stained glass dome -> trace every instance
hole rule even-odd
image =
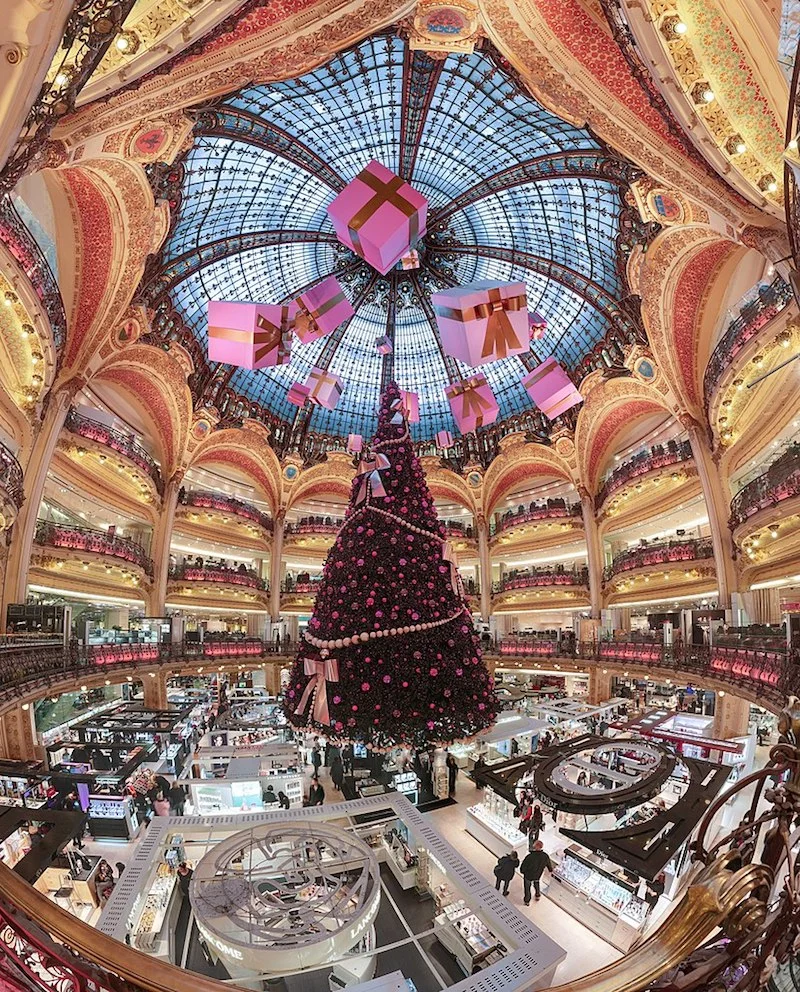
[[[612,155],[589,132],[559,120],[527,94],[491,48],[435,61],[391,33],[377,35],[297,79],[252,87],[196,111],[195,142],[185,161],[180,209],[162,256],[161,286],[167,286],[174,309],[206,353],[206,306],[208,299],[287,301],[332,272],[338,277],[357,313],[331,335],[305,345],[295,341],[290,365],[254,371],[233,369],[226,384],[291,425],[300,416],[308,417],[307,429],[338,435],[373,432],[381,384],[390,378],[419,394],[421,421],[413,429],[418,439],[430,439],[439,429],[455,430],[443,387],[473,370],[443,353],[428,297],[437,289],[484,279],[525,281],[530,309],[544,315],[549,325],[535,352],[482,366],[499,402],[501,421],[533,407],[520,381],[525,372],[551,353],[571,370],[615,329],[629,341],[632,321],[621,301],[626,296],[621,215],[632,167]],[[429,200],[428,232],[420,245],[420,268],[381,276],[337,242],[325,210],[332,199],[373,157],[407,180]],[[317,364],[341,376],[346,387],[335,411],[316,408],[301,415],[286,399],[287,388]],[[394,343],[394,354],[381,357],[374,340],[385,333]]]

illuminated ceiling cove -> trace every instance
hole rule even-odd
[[[335,412],[315,407],[305,429],[337,435],[373,432],[381,383],[391,377],[420,395],[421,422],[413,428],[417,439],[429,439],[441,428],[455,430],[443,388],[472,370],[441,351],[429,298],[434,290],[481,279],[522,280],[527,284],[529,307],[546,316],[549,326],[538,352],[482,366],[499,401],[501,421],[533,408],[519,379],[549,353],[573,370],[604,340],[631,341],[636,320],[618,302],[627,295],[623,272],[631,234],[621,233],[624,195],[634,168],[610,154],[593,136],[554,117],[524,92],[492,49],[435,61],[388,32],[374,37],[296,80],[256,86],[196,111],[195,143],[186,159],[180,211],[162,257],[162,285],[168,285],[175,310],[206,352],[206,306],[208,299],[287,301],[329,274],[336,274],[355,307],[357,315],[331,335],[306,345],[295,341],[290,365],[256,371],[233,370],[228,386],[291,424],[300,415],[285,399],[289,386],[317,364],[342,376],[346,387]],[[325,210],[332,199],[373,157],[403,177],[429,199],[428,233],[420,246],[421,268],[381,276],[337,242]],[[375,338],[383,333],[393,338],[395,354],[382,358],[375,349]]]

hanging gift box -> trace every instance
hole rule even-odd
[[[346,449],[349,454],[357,454],[361,452],[363,448],[363,436],[359,434],[349,434]]]
[[[208,357],[210,361],[227,363],[250,370],[285,364],[290,361],[291,331],[297,307],[293,304],[286,306],[270,305],[247,302],[209,301],[207,309],[208,321]]]
[[[378,162],[372,159],[360,174],[340,192],[328,207],[328,215],[339,240],[381,273],[385,275],[417,241],[426,231],[428,201],[407,183]]]
[[[436,443],[438,448],[443,449],[447,449],[453,446],[454,440],[452,432],[445,430],[441,430],[436,433]]]
[[[417,393],[400,390],[400,394],[401,406],[406,420],[410,423],[418,423],[420,419],[419,408],[419,398]]]
[[[295,382],[291,386],[287,394],[287,401],[292,404],[302,408],[309,397],[310,391],[309,387],[299,382]]]
[[[525,284],[520,282],[502,283],[491,281],[480,281],[472,284],[436,292],[431,297],[444,350],[449,355],[469,365],[477,366],[529,351],[530,337]]]
[[[393,353],[393,346],[388,336],[383,335],[376,338],[376,348],[379,355],[387,355]]]
[[[412,249],[401,257],[399,264],[403,270],[412,270],[420,268],[420,260],[419,253],[416,249]]]
[[[529,316],[530,341],[537,341],[542,339],[548,326],[545,318],[537,311],[533,311]]]
[[[499,406],[484,374],[477,374],[466,379],[453,383],[445,388],[445,394],[448,399],[453,416],[461,433],[468,433],[481,426],[485,426],[494,422],[499,414]]]
[[[555,359],[551,356],[524,377],[522,383],[530,397],[540,410],[551,420],[583,401],[582,397],[565,371]]]
[[[309,343],[332,332],[346,320],[354,316],[354,310],[335,277],[330,276],[298,297],[296,301],[298,311],[295,318],[294,329],[295,334],[302,343]]]
[[[309,391],[308,399],[313,404],[332,410],[336,407],[343,391],[343,384],[341,378],[332,373],[326,372],[314,366],[309,374],[305,384]]]

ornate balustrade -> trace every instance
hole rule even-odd
[[[559,649],[558,641],[527,635],[513,635],[502,639],[499,645],[499,651],[502,656],[540,657],[556,657],[564,654],[564,649]]]
[[[301,535],[305,534],[312,535],[336,535],[344,520],[327,516],[306,516],[297,521],[286,523],[284,531],[285,535]]]
[[[513,590],[553,586],[580,587],[588,587],[588,568],[570,570],[558,569],[533,569],[522,572],[512,572],[505,576],[498,582],[493,583],[492,593],[501,593]]]
[[[507,530],[524,524],[546,520],[573,519],[581,517],[582,512],[580,503],[568,504],[562,499],[550,499],[545,502],[537,503],[531,503],[527,508],[521,507],[516,511],[508,511],[499,519],[496,515],[492,522],[490,532],[492,536]]]
[[[14,506],[19,510],[24,502],[24,485],[22,469],[14,454],[0,441],[0,488],[4,489]]]
[[[467,524],[454,520],[443,520],[442,522],[447,537],[455,539],[475,539],[475,532],[472,524]]]
[[[800,494],[800,444],[794,444],[774,461],[764,473],[747,484],[736,494],[731,502],[731,512],[729,522],[730,530],[734,529],[762,509],[779,504]]]
[[[73,434],[106,447],[125,457],[136,465],[152,479],[159,494],[163,494],[163,482],[159,466],[147,450],[131,436],[81,414],[74,407],[69,410],[65,423],[65,428]]]
[[[708,407],[712,393],[725,372],[745,345],[770,321],[790,303],[793,297],[791,286],[778,276],[769,286],[760,288],[756,296],[743,305],[738,316],[730,324],[728,329],[718,342],[709,360],[704,376],[704,394],[706,407]]]
[[[315,577],[301,576],[296,579],[288,576],[282,581],[281,590],[283,593],[296,594],[316,594],[321,584],[321,576]]]
[[[254,506],[237,498],[216,493],[197,490],[182,490],[179,494],[179,503],[187,506],[233,514],[243,519],[248,520],[256,524],[267,533],[273,533],[273,521],[268,515]]]
[[[47,521],[38,521],[35,537],[35,543],[43,546],[87,552],[116,558],[138,567],[152,578],[153,572],[153,564],[141,544],[130,539],[110,535],[106,532],[73,525],[58,524]]]
[[[703,560],[713,558],[713,546],[710,538],[700,538],[666,542],[638,547],[622,552],[615,556],[611,564],[604,569],[604,581],[608,581],[616,575],[627,571],[659,565]]]
[[[170,568],[169,575],[170,580],[183,580],[191,582],[206,582],[210,583],[236,585],[259,590],[266,590],[266,585],[264,580],[251,570],[247,569],[242,570],[210,565],[194,565],[187,563],[183,563]]]
[[[615,468],[605,480],[596,497],[596,508],[599,509],[611,495],[635,479],[654,471],[672,466],[692,459],[693,455],[690,442],[686,440],[679,442],[672,441],[664,445],[657,445],[646,451],[639,453]]]

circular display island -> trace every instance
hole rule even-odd
[[[235,978],[246,972],[280,974],[316,967],[341,957],[360,945],[377,916],[380,899],[379,865],[369,846],[345,830],[327,823],[291,821],[261,824],[236,834],[210,851],[199,861],[190,885],[190,899],[199,930]]]

